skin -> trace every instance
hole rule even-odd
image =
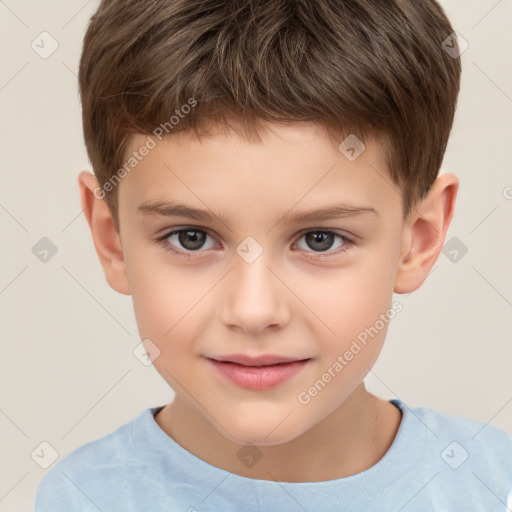
[[[401,414],[394,405],[366,391],[363,380],[376,361],[384,343],[388,323],[307,405],[298,402],[298,393],[309,389],[350,345],[357,335],[392,307],[392,293],[408,293],[420,287],[439,256],[453,214],[459,179],[451,174],[439,175],[426,197],[403,221],[401,196],[391,181],[379,143],[365,139],[366,149],[355,161],[349,161],[320,127],[305,123],[271,126],[260,144],[248,142],[234,132],[214,132],[202,139],[191,133],[174,134],[158,144],[118,185],[120,230],[117,234],[107,204],[92,193],[98,185],[94,175],[83,170],[78,177],[82,205],[108,285],[120,293],[132,295],[140,339],[149,339],[161,350],[153,365],[175,392],[175,398],[154,417],[161,429],[192,454],[212,465],[248,478],[289,482],[324,481],[353,475],[374,466],[388,451],[400,426]],[[237,353],[283,355],[299,359],[312,358],[298,375],[274,388],[262,391],[246,390],[226,381],[204,357]],[[173,200],[230,217],[230,227],[219,221],[200,222],[190,219],[146,215],[136,210],[141,202],[156,199]],[[323,207],[343,201],[372,206],[380,215],[366,215],[294,224],[276,223],[284,214]],[[180,258],[167,251],[154,240],[172,229],[191,227],[208,231],[203,245],[194,251],[189,238],[181,245],[177,236],[167,239],[177,250],[193,252],[192,259]],[[306,232],[330,229],[353,240],[354,245],[338,253],[347,240],[335,237],[323,252],[321,244],[307,243]],[[256,260],[248,264],[235,250],[247,236],[253,237],[264,250]],[[236,454],[247,443],[255,444],[263,457],[251,468],[244,466]],[[129,152],[143,146],[147,136],[135,135]],[[321,260],[314,257],[329,252],[334,255]]]

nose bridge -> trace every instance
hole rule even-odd
[[[243,242],[237,249],[238,254],[234,256],[234,267],[229,280],[229,288],[223,308],[223,320],[226,325],[238,327],[246,332],[257,333],[269,326],[282,325],[286,320],[287,316],[282,284],[272,270],[271,251],[263,249],[255,259],[248,257],[251,253],[254,258],[255,247],[249,239],[246,246]]]

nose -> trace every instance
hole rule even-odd
[[[227,287],[225,297],[225,301],[222,306],[222,320],[227,327],[254,336],[267,329],[275,329],[282,328],[289,320],[290,313],[287,301],[286,287],[277,276],[264,251],[262,255],[250,264],[236,256],[233,270],[227,278]]]

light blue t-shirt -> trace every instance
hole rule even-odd
[[[35,501],[35,512],[199,512],[208,511],[231,512],[375,512],[512,512],[512,435],[494,427],[468,419],[444,415],[423,407],[410,408],[398,399],[391,399],[392,403],[402,411],[402,421],[391,447],[379,462],[363,472],[344,478],[318,482],[280,482],[243,477],[215,467],[191,454],[164,432],[154,420],[154,414],[163,407],[148,408],[113,432],[78,448],[51,467],[38,486]]]

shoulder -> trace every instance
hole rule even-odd
[[[75,510],[98,510],[99,504],[95,502],[94,496],[98,494],[98,489],[108,489],[114,482],[124,478],[129,473],[128,469],[140,464],[132,435],[133,424],[141,418],[147,411],[146,409],[135,418],[102,437],[89,442],[79,447],[54,464],[47,472],[38,485],[35,498],[35,512],[56,512],[67,510],[72,503],[74,508],[80,502],[80,508]]]
[[[455,440],[463,443],[470,447],[477,449],[483,449],[505,454],[512,457],[512,434],[486,423],[459,416],[444,414],[425,407],[415,407],[409,409],[409,413],[413,415],[417,421],[422,424],[429,437],[443,441]]]
[[[441,449],[441,457],[448,463],[455,465],[465,459],[473,458],[481,465],[489,465],[494,466],[498,464],[505,471],[509,471],[512,475],[512,435],[487,423],[482,422],[458,416],[444,414],[425,407],[408,408],[408,414],[412,417],[416,427],[424,432],[425,439],[430,446],[436,446]],[[450,462],[451,458],[458,459]]]
[[[402,409],[409,419],[409,436],[416,436],[418,444],[412,442],[410,446],[421,447],[421,476],[429,482],[425,489],[435,510],[447,509],[446,506],[464,505],[466,510],[485,510],[489,511],[500,510],[500,504],[507,504],[507,499],[512,500],[512,435],[487,423],[461,417],[444,414],[425,407],[416,407],[410,408],[401,403]]]

